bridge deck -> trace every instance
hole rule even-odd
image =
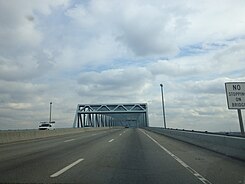
[[[157,134],[139,129],[127,128],[121,129],[113,129],[96,132],[86,132],[79,134],[51,137],[37,140],[25,141],[17,143],[5,144],[0,145],[0,183],[8,182],[13,183],[94,183],[169,183],[213,183],[217,184],[244,183],[245,175],[245,163],[213,152]]]

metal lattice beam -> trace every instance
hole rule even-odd
[[[147,104],[145,103],[137,103],[133,104],[79,104],[78,103],[73,126],[78,128],[83,127],[93,127],[114,126],[127,126],[140,127],[144,127],[148,126],[148,113]]]

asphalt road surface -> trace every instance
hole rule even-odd
[[[0,145],[0,183],[64,183],[119,184],[123,183],[127,184],[136,183],[142,184],[146,183],[153,184],[201,184],[205,183],[222,184],[245,184],[245,162],[227,157],[213,152],[154,133],[140,129],[127,128],[123,129],[112,129],[104,131],[90,132],[40,139]]]

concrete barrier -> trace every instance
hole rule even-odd
[[[91,131],[98,131],[112,129],[108,127],[99,127],[97,128],[67,128],[51,130],[16,130],[0,131],[0,144],[26,140],[49,137],[53,136],[57,136],[62,135],[79,133]]]
[[[162,134],[166,136],[174,138],[178,140],[193,144],[204,148],[210,150],[232,157],[243,160],[245,160],[245,138],[241,137],[237,137],[221,135],[211,134],[196,132],[186,131],[167,129],[152,127],[148,127],[144,129],[157,133]]]

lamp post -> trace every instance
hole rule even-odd
[[[161,90],[162,102],[163,116],[164,124],[164,128],[166,128],[166,124],[165,111],[164,102],[163,89],[163,84],[160,84]]]
[[[50,111],[49,122],[51,122],[51,116],[52,106],[52,102],[50,102]]]

